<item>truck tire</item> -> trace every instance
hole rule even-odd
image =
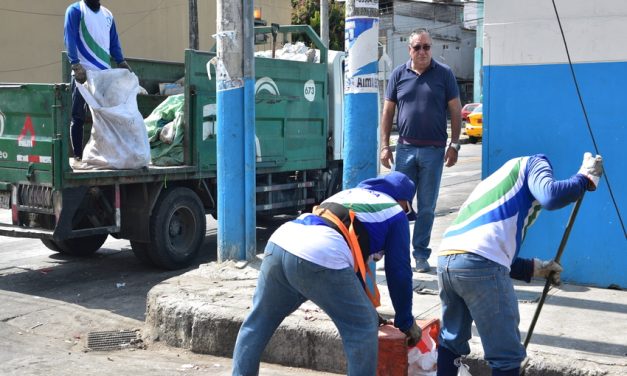
[[[150,257],[150,243],[134,241],[130,241],[131,247],[134,254],[136,258],[146,265],[151,266],[156,265]]]
[[[56,252],[73,256],[83,257],[91,255],[101,248],[108,236],[108,234],[99,234],[77,238],[72,238],[64,240],[42,239],[42,243],[48,248]]]
[[[42,243],[49,249],[55,252],[61,253],[63,251],[62,250],[57,244],[54,240],[50,239],[41,239]]]
[[[184,268],[190,265],[196,257],[204,240],[206,228],[206,219],[203,205],[200,199],[190,188],[178,187],[164,191],[156,203],[150,223],[151,243],[147,253],[156,266],[172,270]]]

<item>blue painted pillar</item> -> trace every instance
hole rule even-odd
[[[378,1],[350,0],[346,2],[345,37],[345,49],[347,53],[347,60],[345,76],[344,149],[344,156],[343,185],[344,189],[355,187],[360,181],[376,176],[378,163],[378,150],[377,131],[379,118],[378,109],[378,36],[379,30]]]
[[[218,222],[217,235],[218,261],[252,259],[256,254],[255,166],[255,128],[253,39],[253,11],[252,0],[235,1],[219,0],[217,17],[220,21],[216,35],[218,60],[216,65],[217,87],[217,206]]]

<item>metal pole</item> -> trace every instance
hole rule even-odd
[[[217,101],[217,179],[218,183],[217,200],[218,224],[217,232],[218,262],[233,259],[240,260],[253,258],[256,252],[255,225],[255,146],[254,105],[254,70],[253,53],[254,41],[253,8],[252,0],[217,0],[217,17],[219,21],[216,35],[217,43],[216,83]]]
[[[328,12],[328,0],[320,0],[320,38],[327,49],[329,46],[329,35]]]
[[[364,1],[347,0],[346,5],[345,32],[345,47],[347,54],[347,59],[345,85],[345,99],[344,160],[343,183],[344,189],[354,187],[362,180],[376,176],[378,161],[378,143],[377,139],[378,113],[378,39],[379,30],[378,0]]]
[[[564,233],[554,260],[559,263],[564,250],[576,217],[583,199],[583,196],[576,201],[567,223]],[[524,347],[527,348],[534,330],[536,324],[550,288],[550,282],[553,276],[554,272],[552,272],[547,279],[540,299],[532,320],[524,341]],[[521,366],[520,371],[520,375],[524,375],[525,371],[525,367],[529,359],[526,359]]]
[[[189,49],[199,50],[198,25],[197,0],[189,0]]]

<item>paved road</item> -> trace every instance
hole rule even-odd
[[[0,339],[0,374],[5,375],[131,375],[193,375],[197,374],[230,375],[230,359],[194,354],[183,350],[154,345],[146,349],[99,352],[86,352],[87,336],[90,332],[116,330],[141,329],[143,325],[147,291],[157,284],[185,271],[167,272],[145,267],[132,255],[128,241],[110,238],[92,258],[76,259],[57,254],[47,249],[39,240],[0,237]],[[481,145],[464,145],[458,165],[452,168],[445,168],[436,215],[445,215],[458,209],[465,198],[454,194],[455,186],[461,184],[476,184],[480,177]],[[208,229],[204,249],[193,267],[216,259],[216,238],[215,221],[208,216]],[[262,366],[262,375],[328,375],[324,373],[266,364]],[[260,251],[273,229],[285,219],[259,222],[258,241]],[[0,210],[0,220],[5,221],[8,212]]]

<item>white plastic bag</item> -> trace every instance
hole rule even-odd
[[[469,371],[469,366],[463,363],[462,362],[462,358],[457,358],[454,363],[458,368],[457,376],[472,376],[470,372]]]
[[[437,347],[435,342],[428,333],[428,330],[423,330],[422,337],[419,344],[408,351],[408,376],[436,376],[437,360]]]
[[[84,149],[82,163],[75,165],[74,168],[83,169],[137,169],[150,165],[150,149],[147,133],[142,116],[138,109],[136,96],[140,90],[139,81],[135,74],[126,69],[109,69],[101,71],[87,71],[87,81],[78,87],[86,103],[90,106],[93,122],[90,139]]]

